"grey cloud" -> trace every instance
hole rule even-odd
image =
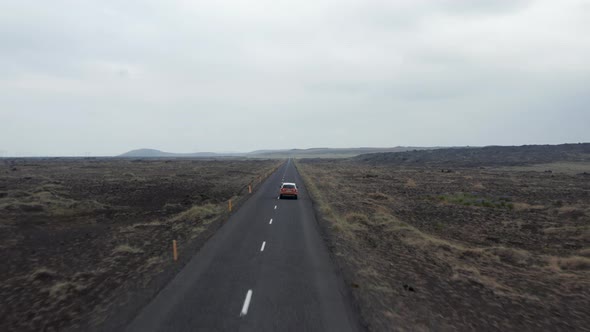
[[[269,148],[328,146],[459,145],[557,143],[589,140],[583,124],[590,121],[585,109],[590,81],[590,43],[582,32],[590,30],[590,14],[580,9],[585,1],[367,1],[363,0],[339,1],[280,2],[268,0],[245,2],[225,0],[212,2],[160,1],[131,2],[109,1],[70,2],[57,0],[47,4],[21,1],[4,2],[0,17],[0,148],[8,154],[116,154],[133,148],[150,147],[179,152],[194,150],[242,151]],[[279,133],[282,126],[294,127],[299,134],[295,140]]]

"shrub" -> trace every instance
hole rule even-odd
[[[565,270],[586,270],[590,269],[590,259],[585,257],[577,256],[572,256],[574,257],[563,258],[559,260],[559,267]]]

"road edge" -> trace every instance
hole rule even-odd
[[[122,285],[118,294],[113,296],[112,300],[114,304],[102,310],[99,308],[74,326],[69,326],[63,330],[68,331],[123,331],[126,327],[141,311],[147,305],[176,277],[207,242],[213,236],[223,227],[232,214],[237,212],[242,205],[253,196],[249,194],[240,195],[249,188],[245,185],[237,194],[237,200],[232,202],[232,211],[224,211],[208,225],[207,229],[182,247],[183,254],[179,256],[176,262],[170,261],[161,266],[161,271],[154,274],[150,281],[143,285],[127,284]],[[262,176],[258,182],[253,184],[252,187],[253,193],[287,161],[285,160],[276,165],[269,171]],[[99,318],[95,316],[101,314]]]
[[[352,276],[353,276],[352,267],[337,255],[335,251],[337,244],[332,229],[331,231],[330,223],[320,209],[317,194],[312,188],[315,186],[307,175],[299,169],[297,160],[293,158],[293,164],[304,183],[307,192],[310,199],[320,236],[326,245],[330,258],[337,270],[341,275],[344,282],[343,288],[345,292],[344,296],[350,299],[352,305],[353,313],[360,326],[363,331],[369,330],[367,321],[362,313],[358,294],[353,290],[352,285],[354,284]]]

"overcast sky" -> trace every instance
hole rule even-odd
[[[172,152],[220,151],[246,151],[271,148],[423,146],[552,144],[590,141],[590,0],[446,0],[418,1],[373,0],[125,1],[53,1],[0,0],[0,155],[114,155],[138,148],[154,148]]]

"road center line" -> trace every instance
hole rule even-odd
[[[274,207],[275,211],[277,209],[277,205],[275,205]]]
[[[261,252],[264,251],[265,246],[266,242],[264,240],[263,242],[260,250]]]
[[[272,217],[269,222],[269,224],[272,224],[273,220]]]
[[[248,310],[250,303],[252,295],[252,289],[248,290],[240,315],[240,317],[247,315]]]

